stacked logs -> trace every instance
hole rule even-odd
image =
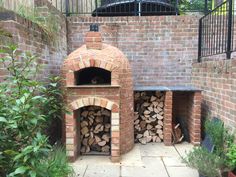
[[[164,102],[165,96],[163,92],[135,92],[135,115],[134,126],[135,142],[140,142],[141,144],[145,144],[151,142],[162,142],[163,140],[163,130],[164,108]]]
[[[82,154],[86,154],[92,152],[109,153],[110,151],[110,143],[111,139],[110,135],[111,123],[110,124],[111,116],[111,112],[108,110],[100,107],[94,106],[90,106],[88,107],[82,108],[80,115],[80,128],[81,152]]]

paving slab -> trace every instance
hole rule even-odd
[[[145,157],[149,156],[166,157],[179,157],[179,155],[176,150],[173,146],[166,146],[162,143],[150,143],[146,145],[142,145],[138,144],[139,148],[140,146],[141,156],[147,156]]]
[[[144,165],[141,158],[141,154],[139,146],[134,146],[134,147],[131,151],[127,153],[122,156],[121,165],[128,166],[142,166]]]
[[[95,164],[99,163],[101,165],[120,165],[120,163],[111,163],[110,156],[104,156],[90,155],[90,156],[88,155],[86,156],[81,156],[72,164],[76,164],[87,165]]]
[[[77,163],[73,163],[72,166],[74,170],[75,174],[76,177],[83,177],[86,171],[87,167],[87,165]]]
[[[164,157],[162,158],[165,166],[168,167],[186,167],[186,163],[185,165],[182,161],[182,158],[180,157]]]
[[[144,145],[136,144],[132,150],[126,154],[122,156],[122,159],[120,163],[112,163],[109,156],[80,156],[72,165],[75,170],[77,177],[198,177],[198,172],[185,166],[181,160],[181,156],[185,156],[185,153],[194,147],[190,144],[185,143],[172,146],[166,146],[161,143],[149,143],[151,144]]]
[[[88,168],[87,168],[84,176],[82,177],[120,177],[120,166],[114,165],[96,165],[100,163],[98,162],[96,162],[98,163],[88,165]]]
[[[192,150],[194,146],[191,144],[186,142],[182,142],[184,143],[174,145],[174,146],[178,152],[182,157],[185,157],[187,152],[191,151]]]
[[[168,177],[168,175],[165,169],[165,167],[161,159],[162,158],[156,157],[143,157],[142,160],[144,164],[144,166],[121,166],[121,177]]]
[[[197,170],[186,167],[167,167],[167,172],[168,170],[169,177],[199,177],[199,175],[197,171]]]

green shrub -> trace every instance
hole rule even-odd
[[[61,130],[62,124],[62,112],[66,112],[66,108],[64,102],[62,90],[60,87],[61,78],[59,77],[52,77],[50,78],[49,79],[50,83],[47,86],[43,93],[44,96],[48,98],[47,99],[45,102],[43,110],[44,110],[45,115],[47,115],[48,119],[49,119],[48,124],[49,125],[46,132],[49,136],[49,140],[51,144],[55,144],[56,142],[60,141],[62,134]]]
[[[37,81],[37,76],[40,67],[37,63],[37,57],[34,56],[28,53],[22,53],[18,51],[16,46],[10,46],[2,50],[1,53],[0,64],[4,65],[9,74],[4,81],[0,83],[0,146],[0,176],[5,177],[5,176],[36,177],[64,177],[71,174],[66,157],[66,154],[59,150],[53,151],[53,148],[49,145],[47,137],[43,134],[51,119],[59,117],[60,107],[51,105],[50,109],[44,109],[49,103],[53,104],[51,96],[47,94],[47,89],[42,82]],[[49,171],[38,171],[38,168],[43,165]],[[53,88],[51,88],[49,93],[54,93]]]
[[[66,156],[66,152],[65,149],[59,146],[55,146],[51,152],[50,152],[48,157],[43,159],[37,166],[37,172],[38,176],[47,177],[65,177],[69,175],[67,174],[73,175],[74,172],[73,171],[72,167],[68,165],[68,160]]]
[[[230,134],[228,130],[224,127],[223,122],[219,121],[210,120],[206,120],[205,125],[205,130],[206,134],[210,137],[214,146],[214,148],[213,152],[208,152],[208,150],[203,147],[194,148],[193,151],[189,152],[184,160],[185,163],[189,166],[198,170],[200,174],[205,176],[208,177],[216,177],[221,176],[221,172],[224,172],[228,170],[229,163],[226,161],[230,159],[226,157],[226,153],[229,146],[233,142],[234,138],[233,134]]]
[[[192,151],[187,154],[187,156],[183,161],[190,167],[197,169],[201,175],[208,177],[220,177],[220,167],[223,166],[223,162],[222,162],[220,157],[217,155],[213,153],[208,152],[205,148],[201,147],[195,147]]]
[[[219,121],[213,121],[208,119],[205,123],[205,129],[206,133],[210,136],[215,147],[214,148],[214,153],[217,154],[223,158],[225,157],[225,152],[228,146],[232,143],[234,139],[234,135],[228,132],[230,131],[226,128],[224,126],[223,122]]]
[[[230,170],[235,170],[236,168],[236,144],[234,144],[232,143],[227,150],[226,157],[226,163]]]

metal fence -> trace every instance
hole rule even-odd
[[[33,8],[34,6],[34,1],[24,0],[0,0],[0,7],[4,7],[5,9],[12,10],[14,11],[19,9],[23,6],[27,8]]]
[[[191,0],[187,1],[175,0],[49,0],[53,5],[63,13],[67,15],[67,16],[76,14],[77,15],[81,15],[104,16],[135,16],[158,15],[175,15],[187,13],[194,13],[199,12],[203,14],[208,12],[211,7],[211,0]]]
[[[234,19],[234,7],[233,0],[226,0],[226,1],[217,6],[216,8],[204,16],[199,20],[199,32],[198,61],[200,62],[202,57],[205,57],[220,54],[226,53],[227,59],[230,59],[231,55],[232,52],[236,50],[234,44],[234,29],[235,31],[234,24],[235,26]]]

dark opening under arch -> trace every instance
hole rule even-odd
[[[75,72],[75,84],[78,85],[111,85],[111,72],[101,68],[93,67],[88,67],[90,68],[85,68]]]

